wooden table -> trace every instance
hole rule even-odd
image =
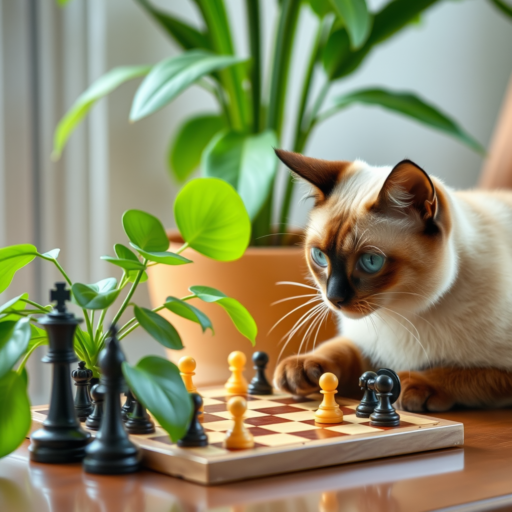
[[[493,510],[512,510],[512,410],[494,411],[460,411],[435,415],[450,420],[463,422],[465,426],[465,447],[322,469],[212,487],[204,487],[149,471],[127,476],[113,477],[85,475],[79,465],[46,465],[28,462],[28,440],[12,455],[0,461],[0,512],[186,512],[199,511],[332,512],[336,511],[407,512],[438,510],[475,511]]]

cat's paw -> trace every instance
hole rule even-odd
[[[454,405],[454,401],[443,389],[441,384],[437,382],[434,375],[431,375],[427,372],[401,372],[399,375],[401,381],[402,389],[398,404],[399,408],[407,411],[416,412],[428,411],[431,412],[440,412],[450,410]]]
[[[283,391],[296,395],[307,395],[319,391],[319,380],[322,374],[333,370],[332,366],[326,358],[312,354],[308,354],[303,356],[291,356],[282,361],[277,367],[274,374],[274,386]]]

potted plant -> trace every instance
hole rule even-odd
[[[132,248],[119,244],[114,245],[115,256],[101,257],[122,270],[121,279],[109,278],[94,284],[73,283],[58,261],[59,249],[41,253],[30,243],[0,249],[0,293],[7,289],[17,271],[38,257],[54,264],[72,291],[73,302],[80,307],[85,320],[84,327],[77,329],[74,341],[75,354],[92,370],[95,377],[100,376],[97,361],[108,334],[105,320],[108,311],[117,301],[121,303],[111,322],[119,325],[118,339],[121,340],[140,327],[165,348],[174,351],[185,348],[181,337],[173,324],[158,313],[165,310],[174,318],[183,318],[204,331],[214,329],[214,325],[204,313],[193,304],[199,302],[214,304],[224,311],[240,333],[254,344],[257,332],[256,324],[246,308],[238,301],[213,288],[190,283],[187,293],[181,297],[170,296],[152,310],[140,307],[132,302],[135,291],[141,283],[147,280],[147,271],[160,265],[172,268],[175,274],[193,261],[181,255],[187,247],[210,258],[228,261],[240,258],[248,245],[250,236],[250,222],[242,201],[234,189],[223,181],[212,178],[199,178],[188,183],[177,196],[174,206],[174,215],[184,242],[175,252],[168,251],[169,241],[161,222],[149,213],[131,209],[122,216],[123,227]],[[25,293],[0,306],[0,408],[2,412],[0,423],[0,458],[15,450],[26,436],[31,426],[30,404],[27,393],[26,362],[37,347],[48,343],[46,332],[37,325],[39,315],[47,313],[53,308],[33,302]],[[168,360],[148,355],[132,366],[124,362],[123,373],[131,389],[175,442],[184,435],[192,414],[192,404],[177,367]],[[123,325],[119,323],[123,314],[133,307],[134,316]]]
[[[71,132],[96,101],[129,80],[144,77],[134,97],[130,113],[130,121],[138,121],[168,105],[187,87],[196,84],[209,91],[218,103],[218,110],[197,115],[186,120],[169,145],[167,159],[172,177],[182,184],[199,166],[203,175],[223,179],[237,189],[250,215],[252,226],[251,247],[242,260],[227,265],[202,258],[199,264],[204,282],[212,286],[219,282],[225,283],[226,290],[241,297],[249,305],[264,335],[291,309],[286,301],[271,309],[270,303],[283,301],[287,297],[301,295],[293,305],[317,307],[315,292],[304,280],[305,264],[295,238],[288,235],[290,207],[295,184],[289,176],[280,198],[275,198],[278,163],[272,148],[282,146],[285,118],[285,100],[289,92],[293,50],[298,37],[297,24],[302,9],[311,9],[317,17],[316,35],[310,48],[299,101],[295,108],[290,149],[297,152],[304,150],[312,132],[323,120],[355,104],[374,105],[408,117],[454,137],[476,151],[483,152],[482,146],[447,115],[414,93],[367,87],[338,96],[326,104],[327,94],[332,85],[351,76],[377,47],[417,21],[424,12],[440,0],[390,0],[380,9],[371,12],[364,0],[282,0],[278,4],[270,66],[266,66],[262,54],[261,2],[254,0],[245,1],[246,27],[251,57],[242,58],[234,43],[230,21],[223,0],[193,0],[201,19],[201,26],[195,26],[169,12],[159,9],[149,0],[134,0],[183,51],[152,66],[131,66],[112,69],[80,96],[58,125],[55,135],[54,158],[60,155]],[[261,340],[262,348],[271,354],[274,365],[281,349],[278,343],[294,324],[305,327],[303,341],[325,338],[334,333],[334,326],[319,331],[306,322],[310,310],[299,309],[283,320],[272,333]],[[150,271],[150,291],[155,305],[174,289],[182,290],[184,285],[171,280],[170,268],[158,267]],[[197,344],[192,353],[212,370],[201,373],[206,380],[218,379],[221,371],[226,373],[225,362],[212,353],[204,353],[203,344]],[[220,323],[219,329],[228,345],[237,345],[240,341],[230,325]],[[299,283],[300,288],[275,286],[280,281]],[[320,306],[311,318],[320,321],[324,312]],[[312,85],[317,79],[323,84],[317,94]],[[191,277],[181,272],[180,276],[187,282]]]

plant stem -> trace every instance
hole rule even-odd
[[[28,299],[21,299],[22,301],[35,307],[43,312],[47,312],[51,310],[51,307],[43,306],[35,302]]]
[[[135,318],[133,318],[122,327],[119,331],[118,339],[121,340],[136,329],[140,325],[139,322],[137,322]],[[157,312],[161,310],[166,306],[162,305],[151,310],[154,312]],[[123,333],[120,332],[127,328],[129,329]],[[130,327],[128,326],[134,322],[136,323]]]
[[[175,254],[180,254],[186,249],[189,247],[189,243],[187,242],[186,242],[177,250]]]
[[[252,115],[253,133],[258,133],[260,126],[261,94],[261,45],[260,36],[261,28],[259,0],[246,0],[246,5],[247,23],[249,31],[249,42],[252,59],[251,74],[252,98]]]

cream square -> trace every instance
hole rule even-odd
[[[204,427],[215,431],[224,431],[224,432],[232,428],[233,424],[233,420],[224,420],[226,421],[221,421],[211,422],[204,424]],[[246,425],[247,428],[252,428],[252,425]]]
[[[281,423],[273,425],[261,426],[260,428],[271,431],[279,433],[288,433],[301,432],[305,431],[318,429],[319,427],[299,422],[287,422],[285,423]]]
[[[285,433],[281,433],[277,434],[273,434],[261,436],[257,436],[255,439],[256,442],[263,445],[275,447],[280,446],[294,444],[304,444],[304,441],[299,438],[300,437],[290,435]]]
[[[223,442],[226,436],[226,432],[220,432],[217,431],[213,432],[206,432],[208,438],[208,442],[211,444],[221,442]]]
[[[368,422],[371,420],[368,418],[360,418],[353,414],[347,415],[349,414],[345,415],[344,416],[344,421],[351,423],[357,424],[362,423]]]
[[[247,401],[248,409],[261,409],[275,407],[279,407],[281,404],[276,403],[269,400],[255,400],[251,401]]]
[[[227,393],[224,388],[214,388],[216,389],[212,389],[200,390],[199,393],[202,397],[222,397],[227,395]]]
[[[261,412],[249,410],[248,409],[244,415],[244,418],[255,418],[265,416],[269,416],[269,415]],[[228,419],[232,419],[232,414],[228,411],[220,411],[222,412],[218,412],[210,413],[216,416]],[[206,423],[205,426],[207,425]]]
[[[330,430],[351,435],[364,434],[382,432],[380,429],[358,424],[351,424],[349,425],[340,425],[332,427],[327,427],[326,430]]]
[[[211,405],[215,405],[223,403],[222,401],[208,397],[202,397],[203,399],[203,405],[206,406]]]
[[[306,411],[302,410],[304,411],[297,411],[299,412],[280,414],[276,415],[276,417],[278,417],[294,421],[299,421],[314,420],[314,413],[311,411]]]
[[[306,410],[312,411],[316,411],[318,408],[321,402],[319,401],[316,401],[312,402],[306,402],[302,403],[288,404],[289,405],[296,408]]]
[[[435,425],[439,423],[439,421],[433,418],[421,417],[413,416],[404,414],[400,414],[400,420],[406,422],[411,423],[417,425]]]

